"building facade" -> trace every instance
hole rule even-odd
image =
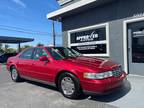
[[[144,6],[143,8],[144,1],[142,0],[58,0],[58,2],[62,7],[58,10],[54,12],[48,14],[47,16],[49,19],[56,20],[62,22],[63,42],[63,46],[70,47],[71,47],[88,56],[96,56],[102,58],[111,59],[118,62],[119,63],[123,66],[125,71],[128,73],[138,75],[144,75]]]

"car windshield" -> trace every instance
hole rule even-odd
[[[51,51],[49,48],[46,48],[50,50],[47,51],[49,51],[54,58],[57,57],[55,58],[59,59],[63,59],[77,57],[83,55],[81,54],[75,50],[70,48],[58,47],[53,47],[52,49],[51,47]],[[55,56],[56,57],[54,57],[54,56]]]

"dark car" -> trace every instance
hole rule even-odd
[[[18,54],[16,53],[0,53],[0,63],[4,63],[7,62],[7,61],[9,57],[16,56]]]

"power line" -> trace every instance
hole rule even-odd
[[[0,29],[10,31],[20,32],[21,33],[32,34],[37,35],[35,34],[44,35],[50,35],[52,34],[47,34],[37,33],[39,32],[35,33],[37,32],[32,32],[20,30],[11,29],[7,28],[4,28],[0,27]]]
[[[22,30],[27,31],[36,32],[50,34],[48,32],[38,31],[33,30],[29,29],[26,29],[18,27],[10,26],[4,25],[0,25],[2,27],[4,27],[9,28]]]
[[[9,31],[13,31],[23,33],[29,34],[40,35],[48,35],[52,36],[52,33],[40,31],[38,31],[27,29],[22,28],[18,27],[10,26],[4,25],[0,25],[0,29]],[[56,34],[56,36],[62,36],[60,34]]]

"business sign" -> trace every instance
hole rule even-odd
[[[106,43],[101,43],[102,41],[106,41],[106,27],[102,27],[100,28],[95,28],[82,31],[79,31],[70,33],[70,44],[71,48],[72,48],[83,54],[105,54],[107,51],[107,47]],[[98,45],[97,42],[100,42]]]
[[[72,0],[57,0],[57,1],[59,5],[63,5],[69,2],[74,1]]]
[[[133,15],[133,17],[143,17],[144,16],[144,12],[140,13],[138,13]]]
[[[106,40],[106,28],[105,27],[103,28],[93,29],[84,31],[71,33],[71,37],[70,35],[71,40],[71,44],[76,43],[91,42],[95,41],[99,41]]]

